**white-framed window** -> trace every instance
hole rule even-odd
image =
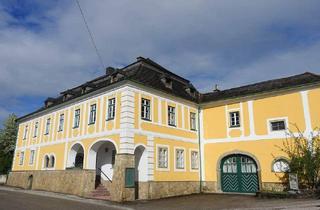
[[[64,123],[64,114],[60,114],[59,122],[59,126],[58,131],[63,131]]]
[[[75,110],[74,115],[74,126],[72,127],[77,128],[78,128],[80,124],[80,109],[76,109],[78,110]]]
[[[112,99],[108,99],[108,105],[107,116],[107,120],[113,120],[115,117],[115,98],[110,98]]]
[[[230,127],[240,127],[240,112],[238,111],[232,111],[234,112],[229,112],[230,123]]]
[[[49,118],[46,120],[46,124],[45,133],[46,135],[49,134],[50,126],[51,122],[51,118]]]
[[[175,151],[175,168],[179,170],[179,169],[181,170],[185,169],[185,152],[183,151],[186,151],[182,148],[176,148]]]
[[[272,171],[278,173],[288,172],[290,168],[289,167],[289,162],[286,160],[282,158],[278,159],[273,162],[272,168]]]
[[[146,120],[151,120],[151,113],[150,115],[151,111],[150,100],[148,99],[142,98],[141,103],[141,119]]]
[[[192,112],[190,112],[190,129],[192,130],[196,130],[197,129],[196,126],[196,113]]]
[[[28,125],[26,125],[24,129],[23,141],[24,140],[27,138],[28,132]]]
[[[286,124],[285,120],[273,120],[275,121],[270,121],[270,130],[273,131],[279,131],[286,130]]]
[[[20,151],[19,164],[19,165],[23,165],[24,161],[24,156],[25,152],[23,150],[21,153]]]
[[[199,168],[199,152],[195,150],[191,150],[190,153],[190,158],[191,160],[190,159],[191,168],[190,166],[191,170],[198,170]]]
[[[175,111],[175,107],[169,106],[168,107],[168,125],[172,126],[176,126],[176,122]]]
[[[96,121],[96,104],[92,104],[90,107],[90,113],[89,120],[89,124],[94,124]]]
[[[34,133],[33,137],[37,137],[38,133],[38,124],[40,123],[36,122],[35,121],[34,129]]]
[[[158,159],[157,157],[158,162],[157,165],[159,169],[168,169],[168,147],[164,146],[159,146],[157,147]]]
[[[35,157],[35,150],[31,150],[30,153],[29,165],[33,165]]]

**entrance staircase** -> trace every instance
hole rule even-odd
[[[107,188],[100,183],[99,183],[95,190],[91,191],[90,196],[90,198],[102,200],[111,200],[111,196],[110,193]]]

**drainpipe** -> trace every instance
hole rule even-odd
[[[198,137],[199,153],[199,169],[200,181],[199,185],[200,183],[200,193],[202,193],[202,158],[201,143],[201,134],[200,127],[201,129],[200,122],[200,106],[198,106]]]

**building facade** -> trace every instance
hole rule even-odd
[[[254,193],[260,190],[282,190],[284,186],[281,179],[288,167],[287,157],[280,149],[288,136],[287,131],[297,132],[298,127],[307,137],[320,123],[320,76],[310,73],[306,73],[294,76],[221,91],[217,90],[203,94],[199,93],[189,81],[171,72],[149,59],[138,57],[137,61],[121,69],[107,68],[105,75],[74,88],[61,92],[60,96],[46,99],[44,107],[19,119],[19,128],[16,147],[12,169],[7,184],[24,188],[45,190],[73,194],[88,197],[96,197],[120,201],[157,198],[203,192],[235,192]]]

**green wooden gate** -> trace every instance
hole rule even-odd
[[[220,167],[221,171],[221,185],[222,191],[227,192],[233,192],[254,193],[259,190],[259,184],[257,170],[257,166],[254,160],[248,156],[242,155],[231,155],[226,157],[222,159]]]

